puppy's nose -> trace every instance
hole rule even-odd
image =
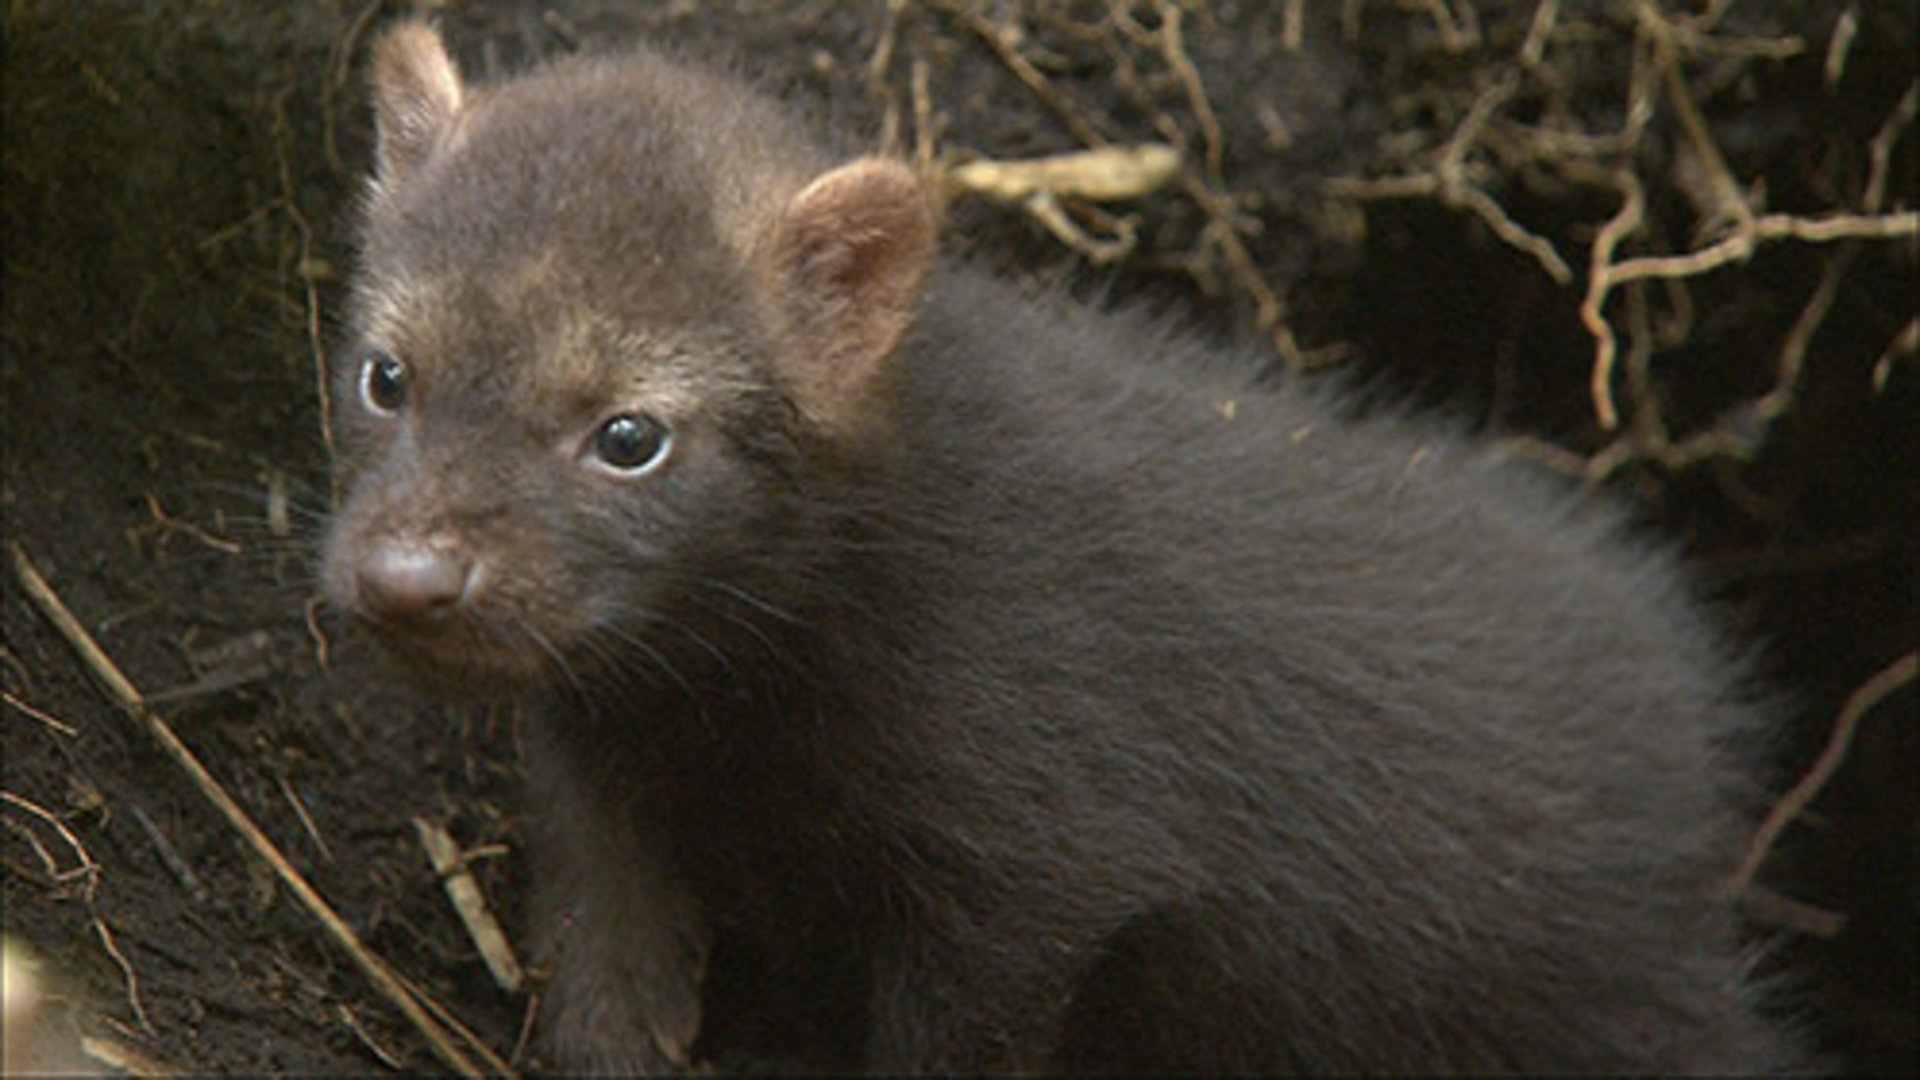
[[[415,621],[443,615],[457,606],[468,594],[474,575],[473,561],[456,546],[396,540],[372,543],[363,553],[356,570],[359,598],[368,615],[386,621]]]

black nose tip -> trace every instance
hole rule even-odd
[[[423,543],[394,541],[369,545],[357,565],[358,597],[369,615],[387,620],[415,620],[441,615],[457,606],[468,594],[474,574],[473,562],[457,548]]]

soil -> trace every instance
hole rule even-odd
[[[1136,236],[1119,259],[1063,241],[1017,207],[961,196],[950,207],[949,245],[1027,282],[1157,306],[1243,349],[1259,368],[1333,368],[1386,398],[1427,402],[1630,503],[1676,544],[1784,702],[1789,721],[1766,755],[1781,793],[1813,762],[1851,694],[1916,647],[1920,370],[1911,336],[1920,281],[1913,238],[1764,242],[1749,260],[1620,291],[1602,311],[1623,339],[1623,443],[1600,422],[1587,384],[1596,342],[1580,311],[1594,245],[1619,202],[1600,165],[1635,173],[1647,193],[1646,219],[1619,256],[1688,252],[1726,235],[1714,167],[1676,94],[1638,76],[1663,62],[1647,24],[1617,5],[1321,3],[590,3],[431,4],[470,74],[504,73],[544,56],[645,38],[735,64],[862,148],[887,131],[900,151],[1002,159],[1161,140],[1183,146],[1188,167],[1172,186],[1103,208],[1066,202],[1088,234]],[[8,4],[5,49],[4,536],[46,579],[185,744],[371,949],[521,1070],[540,1066],[523,1045],[533,996],[496,987],[421,847],[415,817],[449,828],[492,911],[515,937],[524,881],[517,721],[510,709],[437,711],[383,689],[364,645],[313,604],[314,542],[330,498],[315,363],[330,346],[370,131],[359,79],[368,40],[397,4],[221,5],[126,2]],[[94,1068],[309,1074],[440,1069],[422,1040],[141,726],[115,707],[8,568],[0,619],[4,704],[4,931],[34,949],[54,986],[37,1020]],[[1767,214],[1885,216],[1915,209],[1915,5],[1753,3],[1721,19],[1716,5],[1668,3],[1676,74],[1738,195]],[[1799,995],[1787,1005],[1852,1072],[1913,1071],[1916,1051],[1916,691],[1899,681],[1861,720],[1842,764],[1765,863],[1746,907]],[[1652,86],[1653,117],[1632,147],[1583,174],[1543,149],[1555,124],[1621,131],[1636,87]],[[1438,175],[1451,145],[1468,184],[1564,258],[1567,281]],[[1338,182],[1425,174],[1400,193]],[[1754,411],[1781,384],[1781,408]]]

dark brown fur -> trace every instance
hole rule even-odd
[[[734,82],[649,55],[568,61],[494,88],[463,87],[431,30],[409,24],[383,40],[374,66],[381,146],[336,413],[345,499],[327,544],[327,590],[430,685],[519,695],[542,711],[533,739],[537,931],[554,972],[542,1028],[565,1069],[654,1070],[729,1051],[824,1067],[1302,1072],[1739,1072],[1788,1065],[1786,1042],[1759,1019],[1730,911],[1710,898],[1742,835],[1740,745],[1758,735],[1730,668],[1661,557],[1632,543],[1610,517],[1445,432],[1409,423],[1351,421],[1303,389],[1257,390],[1229,363],[1143,319],[1037,303],[959,266],[931,266],[932,223],[918,184],[902,166],[868,160],[835,167],[778,108]],[[589,459],[599,424],[638,409],[670,422],[675,441],[657,472],[613,477]],[[390,416],[361,399],[366,358],[399,358],[411,382]]]

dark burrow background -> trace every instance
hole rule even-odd
[[[1823,1043],[1861,1074],[1915,1069],[1916,873],[1916,458],[1915,2],[1222,2],[428,3],[471,75],[500,74],[546,56],[645,38],[733,62],[863,148],[883,145],[939,166],[1156,142],[1182,147],[1182,169],[1161,188],[1100,205],[1058,192],[1055,229],[1035,209],[954,190],[948,245],[1037,287],[1063,285],[1093,300],[1147,302],[1244,351],[1252,367],[1355,380],[1380,397],[1423,402],[1621,501],[1682,549],[1701,588],[1788,705],[1769,791],[1781,797],[1810,769],[1853,699],[1858,722],[1833,774],[1786,827],[1742,902]],[[41,1021],[98,1067],[304,1073],[435,1067],[426,1046],[143,730],[116,709],[28,597],[13,563],[29,558],[168,723],[373,949],[519,1068],[529,996],[495,988],[422,851],[415,817],[451,831],[492,909],[516,936],[523,872],[515,716],[427,711],[378,691],[363,647],[310,607],[314,532],[329,500],[315,364],[332,337],[369,130],[360,79],[368,40],[401,3],[21,2],[8,4],[5,25],[4,574],[4,929],[36,950],[53,980]],[[1593,289],[1605,266],[1735,243],[1744,229],[1757,239],[1738,259],[1638,265],[1660,273]],[[1610,426],[1591,386],[1600,329],[1618,338]],[[1617,216],[1632,190],[1645,196],[1637,222]]]

